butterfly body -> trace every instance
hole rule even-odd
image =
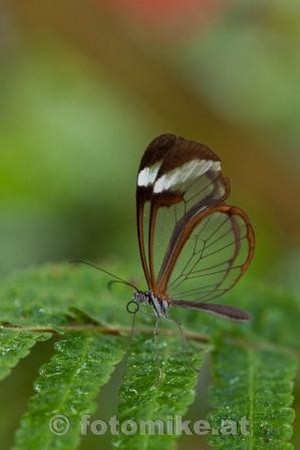
[[[170,305],[170,304],[167,299],[163,299],[157,296],[151,291],[141,292],[142,291],[138,291],[133,294],[133,300],[137,303],[146,303],[153,307],[154,312],[156,317],[159,318],[161,317],[166,318],[168,317],[168,309]]]
[[[138,242],[143,269],[149,290],[145,292],[137,291],[134,295],[134,301],[147,303],[153,307],[156,317],[167,317],[168,307],[175,306],[197,309],[216,314],[232,319],[247,320],[250,316],[241,310],[224,305],[209,303],[211,299],[222,295],[234,286],[249,266],[254,254],[255,237],[248,215],[240,208],[229,205],[225,202],[230,192],[229,178],[223,176],[220,159],[216,153],[204,145],[172,134],[163,134],[152,141],[145,151],[138,170],[136,195]],[[168,232],[163,236],[164,228]]]

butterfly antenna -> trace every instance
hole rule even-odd
[[[119,282],[132,287],[133,288],[137,291],[139,291],[139,290],[135,285],[108,271],[90,262],[84,260],[78,259],[74,259],[69,261],[72,263],[79,263],[84,264],[103,272],[110,276],[114,278]]]

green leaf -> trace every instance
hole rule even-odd
[[[19,329],[12,330],[4,329],[0,329],[0,380],[8,376],[12,368],[17,365],[20,359],[25,357],[29,354],[30,350],[38,341],[45,340],[51,337],[51,333],[24,332]]]
[[[278,349],[270,348],[260,349],[241,342],[239,346],[233,342],[227,342],[223,335],[223,339],[218,339],[212,360],[214,383],[211,396],[214,409],[209,418],[210,426],[219,433],[210,435],[209,440],[215,450],[280,450],[289,450],[293,448],[289,441],[292,434],[292,424],[295,412],[291,409],[293,380],[295,376],[297,365],[295,357]],[[233,423],[225,421],[235,421],[237,428]],[[241,419],[245,425],[241,427]]]
[[[82,332],[80,333],[71,333],[56,344],[56,352],[49,363],[45,364],[40,370],[40,374],[35,384],[36,394],[30,399],[28,410],[22,418],[20,427],[16,434],[14,450],[48,450],[57,449],[68,450],[75,449],[79,443],[79,437],[81,428],[80,424],[83,414],[91,414],[95,408],[94,399],[103,385],[108,381],[117,363],[122,359],[124,352],[122,339],[114,337],[107,337],[92,333]]]
[[[106,274],[82,265],[67,264],[51,264],[15,273],[1,280],[0,287],[0,321],[22,326],[52,327],[56,329],[63,327],[75,318],[72,309],[76,308],[105,326],[131,326],[131,317],[126,311],[126,305],[132,296],[131,290],[121,285],[117,285],[109,291],[107,284],[110,279]],[[232,322],[201,312],[176,307],[172,313],[186,328],[208,336],[213,336],[224,330],[229,333],[238,332],[249,339],[258,338],[299,350],[300,336],[300,314],[299,301],[293,296],[285,292],[280,293],[268,286],[262,286],[251,281],[242,283],[222,298],[221,302],[237,306],[250,312],[254,318],[248,323],[242,324]],[[130,264],[125,271],[121,265],[110,264],[108,269],[129,280],[136,271],[135,266],[130,271]],[[141,313],[138,318],[140,323],[148,323]]]
[[[77,308],[101,323],[111,325],[123,323],[130,326],[131,318],[126,311],[126,305],[132,296],[132,291],[126,287],[119,285],[109,291],[107,284],[110,279],[106,274],[82,265],[67,264],[54,264],[30,269],[10,275],[2,280],[0,286],[0,321],[22,326],[38,326],[59,328],[67,324],[74,315],[70,308]],[[119,266],[115,266],[111,270],[122,275],[122,271]]]
[[[136,319],[136,331],[140,336],[131,342],[126,372],[120,391],[119,420],[154,420],[168,421],[169,417],[182,416],[194,398],[197,375],[192,366],[200,366],[204,348],[208,351],[216,343],[213,359],[213,368],[216,383],[213,389],[213,412],[210,420],[217,428],[222,420],[252,416],[253,435],[234,438],[230,436],[212,435],[210,441],[216,450],[225,448],[285,450],[291,448],[289,443],[293,413],[290,407],[291,397],[291,382],[295,372],[294,355],[298,355],[300,338],[299,331],[300,312],[298,299],[286,293],[278,293],[268,287],[262,288],[252,283],[242,284],[222,299],[222,303],[236,305],[252,313],[253,320],[245,324],[239,324],[190,310],[172,308],[171,314],[182,323],[185,330],[195,342],[209,342],[210,347],[204,347],[199,351],[186,352],[179,343],[180,339],[176,329],[170,329],[167,321],[161,321],[159,341],[155,346],[151,338],[153,314],[143,315],[141,310]],[[79,424],[81,415],[94,409],[93,399],[123,354],[121,335],[130,331],[132,316],[126,312],[125,306],[132,294],[128,287],[117,285],[110,291],[107,287],[108,276],[87,267],[59,264],[28,270],[8,276],[0,282],[0,317],[3,332],[0,336],[4,357],[0,361],[0,374],[5,375],[41,336],[49,337],[49,331],[64,333],[66,337],[57,344],[57,353],[43,369],[36,383],[38,393],[30,400],[28,412],[24,415],[16,439],[15,449],[75,449],[79,441]],[[122,433],[115,440],[115,445],[122,449],[141,448],[147,450],[162,448],[174,448],[176,436],[126,435]],[[70,421],[70,430],[65,435],[57,436],[49,432],[49,422],[53,414],[64,414]],[[110,265],[108,269],[130,280],[130,269]],[[80,396],[77,392],[85,392],[87,396]],[[98,333],[111,334],[105,337]]]
[[[199,368],[203,362],[203,350],[197,349],[183,349],[181,344],[175,339],[165,339],[159,343],[154,343],[152,338],[141,336],[134,339],[129,350],[126,371],[120,391],[120,403],[118,413],[118,418],[121,424],[125,427],[115,439],[115,445],[118,449],[143,450],[151,450],[162,448],[166,450],[174,448],[176,437],[175,433],[159,435],[158,431],[162,426],[167,431],[167,423],[173,423],[173,432],[176,424],[176,416],[183,416],[194,399],[195,395],[195,388],[198,378]],[[138,432],[128,436],[125,424],[128,422],[129,431],[131,421],[136,421],[134,427],[138,426]]]

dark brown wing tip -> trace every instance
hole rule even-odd
[[[153,139],[147,147],[147,149],[154,149],[152,148],[158,149],[165,148],[169,148],[173,145],[177,138],[177,136],[173,134],[169,133],[163,133],[165,134],[160,134],[160,135]]]
[[[172,133],[162,133],[152,140],[152,142],[159,142],[164,143],[170,141],[174,141],[178,136]]]
[[[146,166],[150,166],[163,159],[167,153],[173,145],[177,138],[174,134],[162,134],[153,139],[147,147],[141,159],[139,167],[139,171],[146,167]]]

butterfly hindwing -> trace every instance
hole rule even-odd
[[[172,255],[158,283],[158,291],[166,292],[171,299],[180,299],[206,301],[221,295],[233,287],[248,267],[253,256],[254,248],[254,238],[253,231],[247,216],[241,209],[227,205],[220,205],[203,212],[199,212],[184,229],[180,238],[172,250]]]

